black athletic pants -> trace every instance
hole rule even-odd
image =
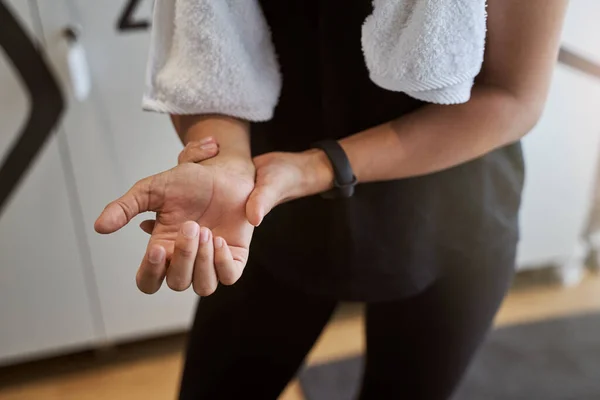
[[[180,395],[181,400],[248,399],[267,400],[276,399],[295,374],[335,309],[337,301],[310,296],[274,280],[267,271],[256,265],[249,265],[240,281],[232,287],[220,286],[216,293],[200,301],[190,337]],[[513,269],[492,270],[482,267],[450,271],[419,295],[392,302],[366,303],[366,363],[360,399],[440,400],[449,398],[460,380],[473,355],[489,328],[513,275]]]

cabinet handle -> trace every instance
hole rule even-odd
[[[79,102],[88,99],[91,88],[91,80],[89,67],[85,50],[80,40],[81,32],[81,28],[74,26],[67,26],[63,31],[67,46],[66,56],[71,88],[74,96]]]

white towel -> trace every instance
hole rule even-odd
[[[143,102],[143,109],[178,114],[196,114],[219,113],[255,121],[270,120],[277,103],[281,87],[281,77],[268,27],[257,0],[156,0],[153,21],[153,28],[147,78],[147,88]],[[486,31],[485,0],[375,0],[373,13],[365,21],[362,34],[362,44],[366,62],[372,82],[386,89],[403,92],[420,100],[443,104],[454,104],[468,101],[474,80],[482,65]]]
[[[143,109],[176,114],[201,114],[218,113],[255,121],[267,120],[271,118],[279,96],[281,80],[269,30],[260,8],[255,0],[156,0],[153,18],[153,27],[147,76],[147,88],[143,101]]]
[[[363,26],[362,37],[363,50],[372,81],[385,89],[404,92],[412,97],[429,102],[443,104],[452,104],[463,103],[469,100],[474,79],[479,72],[483,62],[486,32],[486,0],[374,0],[374,12],[368,17]]]

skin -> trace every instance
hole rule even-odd
[[[151,235],[148,247],[137,274],[138,287],[145,293],[156,293],[165,278],[169,287],[175,290],[186,290],[191,284],[201,297],[213,293],[218,283],[233,284],[241,275],[246,263],[253,230],[273,207],[284,202],[325,191],[332,187],[333,171],[324,153],[318,149],[295,153],[272,152],[251,159],[249,143],[249,123],[223,115],[173,115],[173,123],[185,147],[179,158],[179,165],[171,170],[141,180],[126,194],[108,205],[97,220],[95,227],[99,233],[111,233],[123,227],[138,213],[156,211],[156,221],[145,221],[141,227]],[[340,140],[360,183],[404,178],[432,173],[458,165],[518,140],[535,125],[543,109],[559,47],[559,38],[568,0],[488,0],[488,34],[484,64],[468,103],[453,106],[427,105],[412,113]]]

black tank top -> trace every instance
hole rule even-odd
[[[475,160],[441,172],[419,177],[359,185],[351,199],[325,200],[318,196],[303,198],[276,207],[256,230],[251,248],[249,269],[257,262],[278,277],[307,291],[346,300],[372,301],[394,299],[417,293],[443,274],[447,268],[512,268],[518,235],[518,212],[523,182],[523,162],[520,145],[516,144],[495,151]],[[254,155],[272,151],[303,151],[319,139],[345,137],[411,112],[424,104],[405,95],[380,88],[369,79],[361,47],[361,30],[364,20],[372,11],[372,0],[261,0],[262,8],[271,30],[283,77],[282,94],[273,119],[269,122],[253,124],[252,145]]]

